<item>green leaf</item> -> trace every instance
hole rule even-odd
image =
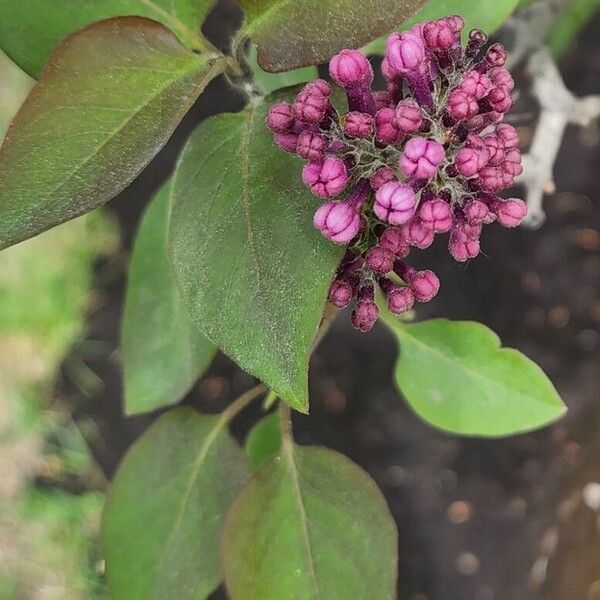
[[[382,600],[395,598],[397,567],[397,534],[395,524],[380,491],[365,472],[342,455],[323,448],[293,446],[285,440],[281,457],[270,461],[250,482],[236,499],[227,517],[222,544],[223,569],[227,590],[232,600],[311,600],[319,598],[330,600],[357,598],[364,600]]]
[[[273,102],[291,98],[293,92],[285,91],[253,105],[242,113],[220,115],[206,120],[192,135],[181,155],[173,181],[173,202],[169,234],[169,253],[184,302],[197,325],[217,346],[249,372],[259,378],[292,406],[305,412],[308,408],[307,371],[313,342],[323,311],[328,287],[343,251],[325,239],[313,228],[312,219],[317,203],[300,179],[301,161],[278,149],[264,123],[267,110]]]
[[[297,85],[314,80],[320,77],[317,67],[313,66],[305,67],[278,73],[269,73],[265,71],[258,65],[256,47],[251,43],[248,53],[247,59],[252,70],[255,83],[265,95],[280,89]]]
[[[414,410],[424,419],[436,427],[458,434],[484,436],[503,436],[539,428],[559,418],[565,411],[565,407],[549,379],[535,363],[515,349],[500,347],[500,341],[495,333],[483,325],[475,322],[435,319],[413,324],[406,324],[384,312],[384,320],[397,337],[401,349],[395,372],[396,383]]]
[[[166,254],[166,243],[171,185],[166,182],[149,205],[142,220],[136,238],[130,262],[125,303],[122,334],[125,400],[126,413],[133,414],[148,411],[177,402],[185,395],[211,362],[216,350],[213,344],[196,329],[182,303]]]
[[[194,49],[203,49],[203,41],[199,34],[200,25],[214,4],[213,0],[8,0],[0,0],[0,46],[21,68],[34,77],[38,77],[46,61],[58,43],[67,36],[97,21],[115,17],[130,15],[145,17],[158,21],[173,31],[184,44]]]
[[[136,442],[122,463],[109,492],[103,515],[102,538],[106,561],[106,570],[111,597],[115,600],[200,600],[206,598],[221,580],[219,561],[219,536],[225,512],[249,474],[243,453],[228,434],[226,412],[219,416],[202,415],[189,408],[178,408],[164,415]]]
[[[481,29],[489,35],[498,29],[518,6],[521,0],[495,0],[491,2],[484,2],[480,0],[431,0],[419,11],[410,18],[403,22],[399,21],[393,21],[398,24],[387,32],[395,30],[405,30],[420,22],[437,19],[455,14],[460,15],[465,21],[464,36],[473,28]],[[386,36],[368,44],[365,48],[366,54],[384,54],[385,50]]]
[[[325,62],[342,49],[358,47],[385,33],[411,15],[424,4],[424,0],[330,0],[238,0],[245,12],[245,22],[239,34],[240,39],[251,38],[258,47],[258,62],[265,71],[276,72]]]
[[[556,22],[549,35],[548,40],[550,48],[555,56],[559,56],[566,52],[575,37],[579,31],[600,9],[600,0],[576,0],[569,4]]]
[[[185,113],[207,84],[220,70],[220,64],[183,48],[169,31],[156,22],[136,17],[126,17],[97,23],[67,39],[54,53],[39,83],[35,86],[11,125],[0,152],[0,249],[35,235],[51,227],[89,211],[112,198],[136,176],[165,143]]]
[[[273,412],[260,420],[250,431],[247,437],[245,445],[245,452],[251,468],[254,473],[258,472],[262,466],[272,458],[278,454],[281,446],[281,437],[279,425],[279,416],[277,412]]]
[[[0,50],[0,146],[11,121],[22,104],[34,83],[34,81],[28,76]]]

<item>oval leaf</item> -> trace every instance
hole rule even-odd
[[[258,49],[258,62],[265,71],[277,72],[325,62],[342,49],[358,47],[391,30],[395,24],[399,24],[422,6],[426,0],[318,0],[294,1],[286,0],[237,0],[245,12],[245,22],[240,34],[242,38],[251,37]]]
[[[308,411],[307,370],[313,342],[322,314],[328,287],[343,250],[324,239],[313,227],[312,218],[316,205],[314,198],[300,181],[301,162],[277,148],[263,122],[271,102],[291,97],[290,91],[270,96],[265,103],[257,103],[242,113],[221,115],[208,119],[192,135],[181,155],[173,181],[173,202],[169,233],[169,252],[183,300],[199,328],[222,350],[249,372],[259,378],[296,409]]]
[[[203,45],[198,33],[202,22],[214,4],[214,0],[31,0],[23,1],[7,0],[0,0],[0,46],[21,68],[34,77],[38,77],[51,52],[60,41],[69,35],[95,22],[114,17],[129,15],[146,17],[160,22],[174,32],[184,44],[191,48],[202,49]]]
[[[282,456],[267,464],[238,496],[227,517],[223,538],[222,558],[226,586],[232,600],[278,600],[286,598],[299,600],[359,598],[363,600],[382,600],[395,598],[397,566],[397,534],[395,525],[382,494],[368,475],[344,456],[323,448],[292,446],[285,441]]]
[[[281,437],[279,425],[279,416],[277,412],[273,412],[260,420],[250,431],[247,437],[245,445],[245,451],[248,461],[253,472],[258,472],[263,465],[279,453],[281,445]]]
[[[220,63],[184,49],[169,31],[156,22],[135,16],[100,22],[68,38],[54,53],[39,83],[35,86],[11,125],[0,152],[0,249],[37,234],[53,226],[89,211],[112,198],[134,178],[167,141],[175,127],[211,78],[220,72]]]
[[[504,436],[539,428],[559,418],[565,412],[565,407],[554,387],[542,370],[532,361],[515,349],[501,348],[498,336],[484,325],[474,322],[437,319],[406,325],[388,314],[384,320],[399,339],[400,354],[395,370],[396,383],[414,410],[424,419],[435,426],[453,433],[483,436]]]
[[[129,267],[122,332],[125,401],[126,413],[133,414],[148,411],[177,402],[183,397],[211,362],[216,350],[213,344],[197,330],[182,303],[166,254],[166,243],[171,185],[166,183],[151,201],[142,219],[135,241]]]
[[[235,495],[249,474],[243,454],[227,432],[226,419],[222,416],[201,415],[189,408],[179,408],[164,415],[136,442],[122,463],[109,492],[103,515],[102,538],[106,561],[106,570],[111,597],[115,600],[164,600],[171,597],[180,600],[200,600],[207,597],[221,580],[219,564],[219,537],[224,515]]]

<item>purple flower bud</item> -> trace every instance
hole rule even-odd
[[[425,48],[424,43],[421,37],[411,32],[407,32],[402,34],[394,33],[387,40],[385,56],[391,69],[400,74],[406,74],[412,71],[416,71],[425,62]]]
[[[398,103],[395,112],[395,123],[398,129],[399,129],[405,133],[414,133],[418,131],[424,121],[420,107],[411,99],[406,99]]]
[[[459,85],[459,89],[474,99],[479,100],[483,98],[494,87],[492,82],[488,76],[475,70],[467,72]]]
[[[436,198],[422,202],[419,207],[419,215],[420,221],[426,225],[429,229],[437,233],[444,233],[450,230],[452,223],[452,212],[449,204],[443,200]]]
[[[332,241],[338,244],[347,244],[360,232],[361,226],[361,218],[355,206],[346,202],[338,201],[331,201],[322,205],[316,212],[314,216],[313,222],[316,228],[320,230],[323,235]]]
[[[384,108],[377,111],[375,118],[376,141],[383,145],[395,144],[400,140],[403,134],[401,130],[396,126],[395,115],[395,111],[390,108]]]
[[[403,224],[410,220],[414,214],[416,201],[414,192],[410,186],[396,181],[391,181],[384,184],[376,191],[373,209],[376,216],[383,221],[388,222],[393,225],[398,225]]]
[[[487,101],[492,110],[503,113],[509,110],[513,103],[509,89],[503,86],[492,88],[487,97]]]
[[[428,302],[438,293],[440,285],[439,279],[433,271],[429,270],[425,270],[421,271],[417,271],[411,274],[408,282],[416,300],[423,303]]]
[[[289,130],[293,123],[293,119],[292,106],[286,102],[285,102],[275,104],[270,108],[265,121],[268,128],[277,133],[284,133]]]
[[[498,166],[504,161],[505,153],[503,142],[496,134],[490,134],[482,138],[488,151],[489,157],[488,163],[492,166]]]
[[[496,134],[502,142],[505,148],[510,148],[518,146],[519,140],[518,134],[516,129],[512,125],[505,123],[501,123],[496,126]]]
[[[363,332],[369,331],[373,326],[377,320],[379,315],[379,311],[377,306],[374,301],[374,287],[370,282],[362,285],[358,292],[358,301],[352,315],[351,319],[353,326]]]
[[[370,180],[370,184],[372,189],[376,191],[385,183],[397,180],[397,176],[391,168],[383,167],[376,172]]]
[[[287,152],[294,153],[296,152],[296,150],[298,139],[298,135],[291,133],[276,133],[274,136],[274,140],[278,147]]]
[[[504,188],[505,186],[503,182],[503,171],[498,167],[486,166],[478,173],[478,181],[481,189],[487,192],[495,192]]]
[[[461,33],[464,27],[465,23],[463,19],[458,15],[452,15],[443,19],[449,23],[454,33],[459,34]]]
[[[470,258],[474,258],[479,254],[480,248],[479,240],[472,239],[459,229],[454,229],[451,233],[449,241],[449,251],[453,258],[459,262],[464,262]]]
[[[457,121],[471,118],[477,114],[479,110],[479,106],[477,100],[472,96],[457,88],[450,93],[448,99],[448,114]]]
[[[376,91],[372,93],[375,102],[375,106],[377,111],[383,108],[390,108],[393,106],[393,102],[392,97],[390,93],[386,91]]]
[[[296,149],[299,156],[313,163],[318,163],[323,160],[325,151],[327,145],[327,141],[323,135],[311,131],[305,130],[299,134]]]
[[[330,287],[328,297],[329,302],[339,309],[345,308],[351,301],[354,295],[354,288],[351,282],[344,278],[340,278],[333,281]]]
[[[353,111],[347,114],[344,126],[344,133],[350,137],[355,138],[367,138],[372,134],[374,121],[373,117],[369,114]]]
[[[473,58],[483,47],[487,41],[488,37],[484,32],[478,29],[472,29],[469,33],[469,40],[467,44],[465,53],[468,58]]]
[[[303,122],[313,124],[318,124],[322,122],[325,117],[330,106],[329,98],[321,90],[322,87],[316,82],[312,82],[304,87],[297,96],[292,107],[294,115],[297,119]]]
[[[489,157],[489,151],[485,147],[482,149],[477,149],[470,147],[464,147],[459,150],[456,155],[454,161],[454,165],[458,173],[468,178],[477,174],[485,165]]]
[[[527,212],[527,206],[523,200],[516,198],[510,198],[506,200],[498,200],[493,204],[492,209],[497,217],[498,223],[507,228],[513,228],[518,226],[526,216]]]
[[[514,80],[510,72],[506,68],[502,67],[494,67],[488,72],[488,76],[491,81],[495,87],[503,86],[507,88],[510,92],[513,90],[515,85]]]
[[[403,229],[403,235],[409,245],[414,246],[420,249],[426,249],[433,243],[434,237],[434,231],[431,226],[431,223],[423,221],[419,218],[415,217],[406,224]]]
[[[478,200],[470,200],[463,205],[463,212],[466,220],[473,224],[480,224],[485,222],[488,218],[489,210],[486,204]]]
[[[428,47],[432,50],[438,52],[446,52],[453,46],[456,40],[456,34],[453,30],[451,22],[444,19],[425,23],[423,27],[423,37]]]
[[[345,49],[332,58],[329,64],[329,70],[331,78],[339,85],[345,88],[353,86],[366,87],[370,86],[373,81],[374,75],[372,67],[368,59],[359,50],[353,50]]]
[[[390,280],[386,278],[380,278],[379,283],[383,293],[387,300],[389,310],[394,314],[399,315],[407,312],[414,306],[414,298],[412,290],[408,287],[399,287]]]
[[[437,173],[438,168],[445,158],[444,148],[436,141],[419,137],[412,137],[406,144],[402,155],[399,162],[400,170],[408,177],[414,177],[418,179],[429,179]]]
[[[403,258],[409,255],[410,248],[402,232],[402,230],[396,227],[387,227],[382,233],[379,238],[379,245],[389,249],[396,257]]]
[[[350,179],[349,173],[345,164],[341,159],[334,157],[328,157],[321,163],[309,163],[304,166],[302,174],[303,181],[311,190],[314,195],[320,198],[327,198],[336,196],[343,191]]]
[[[501,67],[505,64],[507,56],[506,52],[503,46],[499,43],[495,43],[490,46],[486,54],[485,61],[490,67]]]
[[[307,83],[301,91],[314,91],[319,93],[324,96],[329,97],[331,93],[331,87],[328,82],[322,79],[318,79],[311,82]]]
[[[376,273],[383,274],[390,272],[393,268],[395,257],[393,252],[389,248],[380,245],[370,248],[366,255],[367,266]]]

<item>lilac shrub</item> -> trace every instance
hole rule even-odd
[[[428,302],[437,294],[440,283],[432,270],[416,271],[406,260],[412,250],[429,248],[436,234],[449,233],[448,250],[454,259],[461,262],[478,256],[483,225],[496,222],[505,227],[516,227],[526,215],[525,202],[516,198],[503,199],[498,193],[511,186],[522,170],[517,131],[502,119],[512,105],[513,78],[504,65],[507,53],[499,43],[484,49],[487,39],[483,31],[471,30],[467,44],[463,48],[460,37],[464,22],[458,15],[417,25],[405,33],[393,33],[388,39],[381,69],[388,89],[373,91],[374,71],[368,59],[358,50],[345,49],[331,59],[329,66],[330,78],[345,91],[349,111],[342,115],[331,101],[332,87],[321,78],[304,86],[292,103],[277,103],[270,109],[266,121],[280,149],[297,154],[307,162],[302,171],[302,182],[323,202],[314,215],[314,226],[334,243],[348,246],[328,295],[331,303],[341,309],[356,300],[351,322],[358,329],[368,332],[379,316],[375,299],[376,288],[380,288],[391,312],[399,315],[411,309],[415,302]]]

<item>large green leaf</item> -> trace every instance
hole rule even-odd
[[[484,325],[474,322],[435,319],[413,324],[406,324],[384,312],[384,320],[398,338],[400,354],[395,370],[396,383],[414,410],[424,419],[433,425],[453,433],[484,436],[503,436],[539,428],[559,418],[565,411],[564,405],[552,384],[536,364],[515,349],[501,348],[498,336]]]
[[[245,22],[239,35],[243,39],[250,36],[258,47],[258,63],[267,71],[283,71],[299,67],[318,64],[326,61],[343,48],[358,47],[391,30],[395,24],[399,24],[424,4],[425,0],[306,0],[301,2],[297,0],[237,0],[245,12]]]
[[[265,465],[238,496],[227,517],[222,546],[223,567],[226,586],[232,600],[314,600],[320,598],[330,600],[346,600],[353,598],[364,600],[383,600],[395,598],[397,563],[397,532],[383,496],[369,476],[344,456],[323,448],[293,446],[285,440],[282,455]]]
[[[171,185],[166,182],[148,206],[137,234],[129,266],[122,332],[125,402],[125,407],[128,414],[148,411],[177,402],[182,398],[210,363],[216,350],[213,344],[199,332],[183,306],[166,254],[166,243]]]
[[[22,104],[34,83],[34,81],[28,76],[0,50],[0,146],[11,121]]]
[[[343,250],[324,239],[312,226],[312,216],[316,207],[315,199],[300,181],[301,161],[278,149],[263,122],[271,102],[290,98],[291,91],[270,96],[264,103],[256,103],[242,113],[218,115],[205,121],[191,137],[183,151],[174,176],[172,210],[169,234],[169,252],[184,302],[198,326],[216,345],[248,371],[259,378],[294,407],[305,412],[308,408],[307,385],[308,363],[317,328],[321,320],[327,289]]]
[[[108,582],[112,600],[200,600],[206,598],[221,580],[219,564],[219,536],[225,512],[248,475],[248,467],[243,454],[227,432],[226,417],[201,415],[189,408],[178,408],[164,415],[136,442],[121,465],[108,495],[103,516],[102,536]]]
[[[75,34],[62,43],[53,55],[39,83],[35,86],[11,125],[0,152],[0,249],[8,246],[82,214],[109,200],[126,186],[161,148],[185,113],[206,85],[220,71],[220,64],[183,48],[172,34],[159,23],[139,17],[125,17],[100,22]]]
[[[130,15],[145,17],[158,21],[173,31],[183,43],[191,48],[199,49],[203,47],[199,32],[200,25],[213,5],[213,0],[14,0],[0,0],[0,47],[22,68],[32,76],[37,77],[46,61],[55,47],[62,39],[94,22],[114,17]]]
[[[465,35],[472,29],[476,28],[490,34],[500,27],[513,11],[518,7],[520,0],[495,0],[491,3],[480,0],[431,0],[419,11],[410,18],[403,22],[397,20],[396,26],[389,29],[405,30],[420,22],[437,19],[454,14],[460,15],[465,21]],[[384,54],[386,37],[383,37],[369,44],[364,50],[370,54]]]

